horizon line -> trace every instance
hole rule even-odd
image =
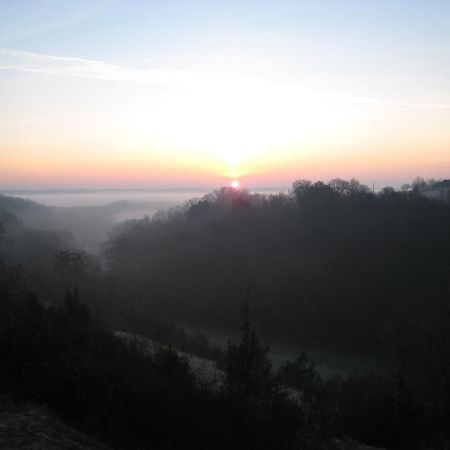
[[[202,191],[209,192],[226,187],[231,187],[226,185],[220,186],[192,186],[170,187],[128,187],[86,188],[8,188],[4,189],[0,188],[0,194],[7,194],[18,193],[22,194],[31,193],[47,194],[56,193],[65,193],[69,194],[84,193],[113,192],[193,192]],[[285,190],[290,188],[290,186],[246,186],[241,189],[266,191],[279,190]]]

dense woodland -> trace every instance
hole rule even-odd
[[[83,250],[70,228],[57,228],[47,207],[18,199],[0,196],[0,346],[2,350],[1,390],[49,404],[70,422],[120,448],[185,448],[190,444],[200,448],[353,448],[349,440],[395,449],[447,449],[450,441],[450,207],[447,203],[424,198],[417,183],[401,192],[388,187],[377,193],[356,181],[335,180],[327,183],[296,180],[288,194],[264,195],[224,188],[153,217],[125,222],[113,228],[96,256]],[[389,370],[383,375],[322,380],[306,356],[287,363],[276,373],[270,366],[266,347],[253,329],[257,327],[265,337],[299,347],[310,344],[359,355],[372,355],[382,359]],[[190,372],[188,363],[169,348],[175,346],[216,360],[226,373],[226,384],[215,390],[203,386]],[[212,348],[204,337],[188,335],[173,324],[174,320],[233,329],[241,328],[241,340],[221,350]],[[138,345],[125,344],[111,333],[116,328],[145,335],[170,346],[154,356],[144,355]],[[303,398],[300,404],[288,398],[287,385],[298,390]],[[41,227],[33,227],[32,214],[39,214]]]
[[[168,315],[218,325],[233,326],[238,317],[237,298],[249,287],[253,293],[255,318],[266,333],[302,343],[307,340],[364,352],[379,349],[385,337],[408,302],[420,302],[420,297],[441,296],[448,286],[450,255],[450,208],[445,203],[429,201],[413,192],[404,193],[386,189],[376,196],[356,181],[348,183],[337,180],[329,184],[295,181],[290,195],[263,196],[225,188],[181,208],[148,220],[130,222],[116,228],[104,249],[110,272],[116,284],[116,294],[136,303],[146,302],[166,311]]]

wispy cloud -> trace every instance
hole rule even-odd
[[[155,85],[177,87],[189,87],[207,80],[211,81],[212,76],[208,74],[177,70],[176,71],[151,69],[142,69],[101,61],[69,57],[63,57],[2,48],[0,52],[0,69],[4,69],[55,75],[96,79],[103,80],[150,84]]]
[[[128,65],[88,59],[56,56],[10,49],[0,48],[0,69],[47,74],[58,76],[75,77],[119,82],[136,83],[167,87],[188,89],[213,90],[227,88],[227,92],[237,91],[241,94],[247,90],[253,93],[259,92],[263,95],[268,92],[268,86],[272,95],[289,96],[296,98],[306,98],[310,101],[324,101],[410,107],[418,107],[450,109],[450,105],[446,104],[389,101],[370,97],[356,96],[347,93],[319,90],[293,82],[275,82],[246,76],[183,70],[164,70],[133,67]]]

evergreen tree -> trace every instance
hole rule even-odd
[[[252,324],[250,319],[249,292],[247,292],[241,303],[241,337],[240,341],[237,345],[233,343],[229,342],[226,354],[226,385],[229,390],[242,394],[250,398],[264,396],[275,390],[276,386],[275,379],[271,372],[271,363],[268,356],[269,346],[262,342]]]

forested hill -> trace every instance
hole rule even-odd
[[[397,450],[448,449],[450,408],[450,205],[427,199],[414,190],[399,192],[387,188],[376,194],[356,181],[335,180],[329,183],[296,181],[289,193],[268,196],[224,188],[174,209],[156,214],[152,219],[129,221],[115,227],[103,247],[104,261],[73,244],[63,232],[32,229],[18,210],[0,208],[0,347],[3,357],[0,373],[0,393],[47,404],[72,425],[120,449],[163,448],[236,448],[302,448],[314,450],[358,448],[350,440]],[[264,337],[287,341],[292,349],[318,348],[385,356],[385,371],[357,377],[322,379],[304,354],[272,371],[266,344],[256,336],[255,324]],[[143,334],[158,342],[213,359],[222,365],[226,377],[223,389],[209,390],[193,376],[186,361],[179,358],[170,348],[151,356],[132,338],[128,343],[114,336],[111,329]],[[192,335],[177,328],[169,318],[236,329],[241,324],[240,341],[220,350],[209,344],[203,335]],[[282,392],[287,385],[302,393],[302,405],[292,403]]]
[[[104,248],[119,294],[131,304],[159,309],[184,320],[226,326],[237,323],[237,298],[250,288],[255,318],[265,333],[299,343],[310,342],[352,350],[379,350],[396,330],[420,319],[424,307],[428,316],[439,316],[443,296],[449,285],[450,251],[450,206],[444,203],[428,200],[416,192],[397,192],[388,187],[376,195],[357,181],[335,180],[327,184],[300,180],[294,183],[289,193],[265,196],[225,187],[197,201],[189,202],[182,207],[155,216],[153,220],[132,221],[117,227]]]

